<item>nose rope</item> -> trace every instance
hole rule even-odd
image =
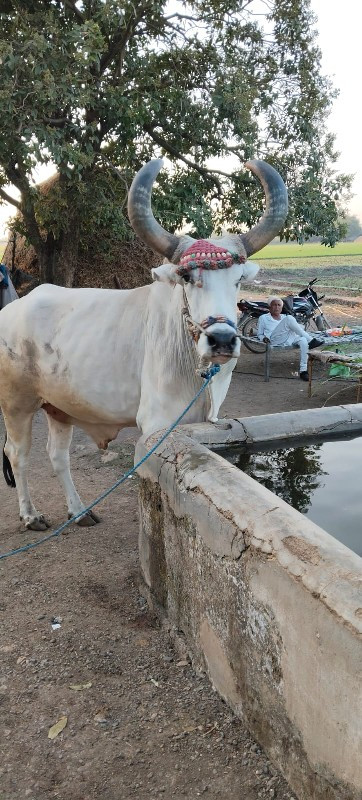
[[[195,365],[195,370],[196,374],[202,377],[204,376],[205,369],[209,369],[211,365],[211,359],[205,355],[200,356],[197,349],[197,344],[200,337],[200,334],[205,332],[205,327],[193,320],[192,319],[186,307],[183,307],[182,312],[187,329],[190,334],[193,346],[195,356],[198,357],[198,366]],[[225,317],[220,317],[216,318],[207,318],[213,320],[214,322],[208,324],[214,324],[215,321],[228,322],[235,330],[235,338],[242,338],[236,331],[236,327],[233,322],[232,322]],[[210,386],[208,386],[208,392],[210,403],[212,399]]]
[[[199,323],[195,322],[192,318],[187,307],[183,307],[182,311],[188,330],[194,342],[197,343],[200,336],[200,332],[204,333],[204,330]]]
[[[186,294],[185,289],[183,289],[184,306],[181,313],[182,313],[185,325],[192,339],[195,357],[199,359],[197,367],[195,364],[195,370],[196,374],[203,376],[205,368],[210,368],[211,363],[210,358],[204,355],[200,356],[196,347],[201,333],[205,333],[205,329],[216,322],[228,323],[235,331],[235,337],[240,338],[235,324],[225,316],[219,315],[216,317],[209,317],[199,323],[192,319]],[[210,401],[211,403],[211,393],[210,386],[208,386],[208,392]]]
[[[218,323],[226,323],[236,331],[236,324],[228,318],[222,315],[218,315],[216,316],[210,316],[201,322],[200,325],[202,329],[206,329],[212,325]]]
[[[218,323],[222,323],[227,324],[234,329],[235,335],[239,338],[239,334],[236,333],[237,327],[235,323],[228,318],[222,315],[210,316],[200,323],[198,323],[194,320],[192,318],[187,307],[185,307],[181,310],[184,316],[190,333],[196,343],[200,337],[200,333],[205,333],[205,330],[212,325]]]

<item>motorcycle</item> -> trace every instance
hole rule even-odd
[[[282,314],[292,314],[300,325],[307,330],[313,322],[318,331],[326,331],[330,326],[321,308],[321,302],[324,298],[324,295],[319,297],[312,287],[319,280],[315,277],[297,296],[289,295],[283,299],[283,305]],[[237,305],[241,313],[237,324],[237,328],[243,336],[250,337],[257,337],[258,320],[261,315],[269,312],[269,307],[266,301],[250,301],[242,299]],[[265,352],[265,343],[252,342],[244,340],[245,347],[252,352],[257,353]]]

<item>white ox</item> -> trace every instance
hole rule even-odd
[[[196,371],[197,363],[223,363],[221,371],[212,381],[210,392],[204,392],[183,421],[216,420],[219,408],[226,395],[241,344],[236,335],[236,301],[240,282],[255,275],[258,269],[244,261],[267,243],[281,230],[287,211],[286,189],[278,173],[263,161],[252,161],[247,165],[262,183],[266,197],[266,209],[259,223],[248,233],[207,240],[201,268],[188,268],[188,255],[180,268],[180,259],[195,241],[189,235],[180,237],[167,233],[153,217],[151,206],[152,185],[162,165],[162,160],[154,160],[145,165],[135,177],[129,195],[129,216],[136,233],[169,262],[153,270],[154,284],[131,290],[69,289],[51,285],[42,285],[23,298],[5,307],[0,313],[0,401],[7,432],[4,454],[4,474],[8,484],[17,486],[21,519],[27,528],[42,530],[49,525],[34,506],[29,493],[26,474],[34,412],[43,407],[46,412],[49,429],[47,449],[54,469],[64,488],[69,516],[80,513],[84,507],[72,481],[69,465],[69,451],[73,424],[85,431],[104,449],[123,427],[136,425],[147,435],[171,424],[185,408],[200,387],[201,381]],[[214,268],[218,247],[230,262],[225,268]],[[80,518],[80,524],[93,524],[98,520],[92,512]],[[185,305],[188,311],[188,322],[194,322],[194,339],[190,335],[184,313]]]

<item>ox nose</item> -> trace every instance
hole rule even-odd
[[[236,345],[237,341],[237,337],[234,330],[228,329],[227,330],[208,332],[206,333],[209,345],[213,353],[226,352],[232,353]]]

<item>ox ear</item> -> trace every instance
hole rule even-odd
[[[242,280],[246,280],[249,281],[253,280],[259,271],[260,268],[259,265],[254,262],[249,261],[245,261],[247,262],[243,265],[243,269]]]
[[[152,268],[151,273],[154,281],[159,281],[169,283],[173,285],[178,282],[178,276],[176,272],[176,265],[169,263],[164,263],[158,267]]]

